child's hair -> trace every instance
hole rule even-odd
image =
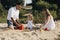
[[[27,15],[31,18],[32,21],[33,19],[33,15],[31,14]]]

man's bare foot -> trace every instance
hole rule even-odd
[[[14,27],[10,27],[8,28],[14,30]]]

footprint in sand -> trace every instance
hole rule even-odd
[[[60,35],[57,36],[60,37]]]
[[[23,33],[24,36],[30,37],[31,36],[27,33]]]
[[[34,35],[38,36],[38,34],[34,32],[32,32],[32,35]]]
[[[1,40],[5,40],[5,38],[1,38]]]
[[[56,40],[60,40],[60,31],[58,35],[57,36],[59,37],[54,39]]]
[[[48,39],[43,39],[46,40]]]
[[[60,38],[56,38],[53,40],[60,40]]]
[[[44,40],[41,38],[37,39],[40,40]]]

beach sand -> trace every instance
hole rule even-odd
[[[54,30],[50,31],[42,31],[38,30],[28,31],[30,32],[26,31],[16,30],[11,30],[7,28],[6,29],[7,25],[6,23],[0,23],[0,40],[60,40],[60,21],[57,21],[56,24],[56,28]]]

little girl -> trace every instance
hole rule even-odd
[[[31,31],[33,27],[33,19],[32,15],[28,15],[28,17],[27,28],[29,28]]]

